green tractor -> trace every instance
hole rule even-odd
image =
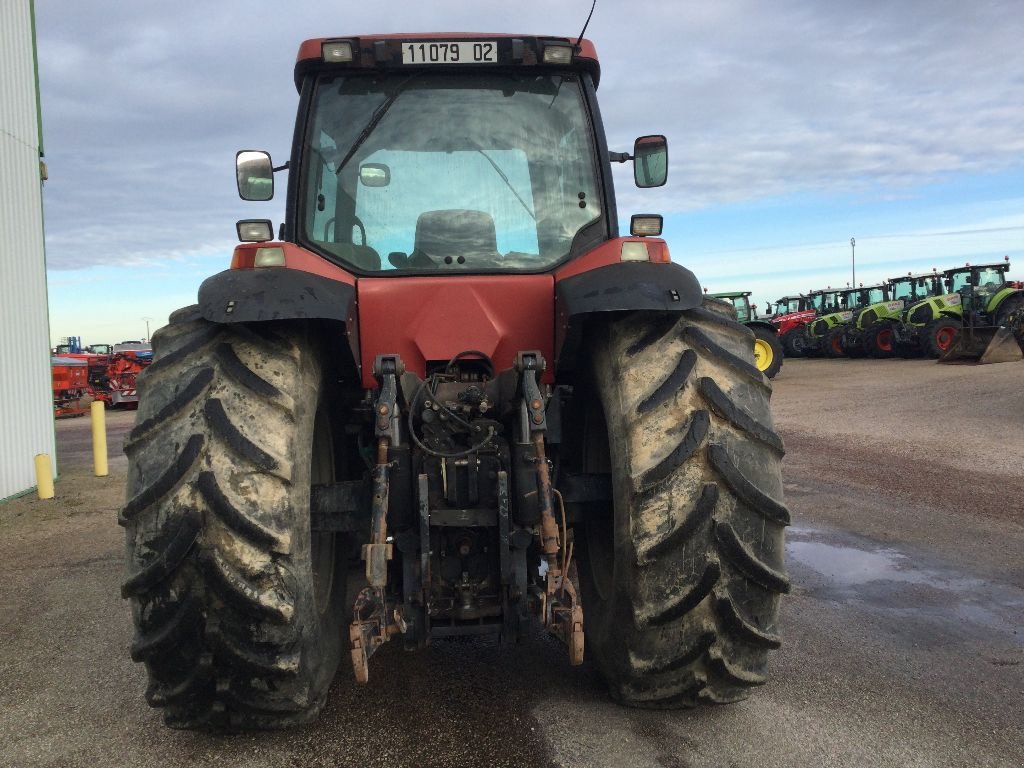
[[[774,378],[783,365],[784,350],[776,327],[771,322],[757,318],[756,305],[751,305],[749,300],[750,290],[741,292],[724,292],[709,294],[713,297],[731,303],[735,310],[738,321],[748,326],[754,334],[754,353],[756,368],[770,378]]]
[[[855,310],[853,319],[844,326],[840,341],[843,351],[850,357],[860,357],[869,356],[877,358],[891,357],[895,352],[892,330],[888,323],[892,319],[898,319],[905,304],[904,300],[911,278],[910,276],[891,279],[885,283],[859,289],[860,293],[855,300],[861,302]]]
[[[841,322],[846,322],[852,318],[852,313],[846,307],[844,294],[847,289],[834,289],[830,287],[822,290],[811,291],[808,295],[810,306],[817,314],[817,318],[807,325],[806,354],[810,356],[827,356],[826,339],[833,328]],[[842,353],[840,348],[837,355]]]
[[[1021,333],[1022,310],[1024,306],[1024,289],[1008,284],[1005,277],[1009,267],[1008,257],[1002,262],[951,269],[944,272],[947,289],[960,295],[960,326],[955,329],[951,343],[943,350],[940,362],[975,360],[981,364],[1021,360],[1024,355],[1017,338]]]
[[[865,310],[882,302],[887,302],[889,298],[887,285],[880,284],[866,287],[848,288],[837,291],[832,311],[826,314],[823,308],[822,315],[810,326],[812,337],[816,340],[819,354],[829,357],[840,357],[845,356],[858,357],[862,355],[858,347],[847,348],[844,343],[845,337],[860,310]]]
[[[916,302],[909,301],[900,318],[891,322],[896,349],[905,356],[921,354],[934,358],[955,359],[974,359],[987,363],[1009,355],[1013,357],[1018,350],[1011,341],[1013,328],[1024,323],[1024,290],[1006,282],[1005,275],[1009,268],[1008,260],[995,263],[963,266],[946,270],[941,274],[922,275],[915,279]],[[961,333],[965,326],[964,315],[965,308],[967,312],[966,331]],[[1000,327],[1011,330],[999,334]]]
[[[895,354],[906,358],[915,357],[925,354],[937,358],[942,354],[942,349],[950,346],[957,330],[960,316],[960,294],[947,291],[943,275],[933,270],[933,272],[898,278],[899,283],[894,286],[894,298],[903,298],[905,307],[898,316],[885,321],[891,334]]]

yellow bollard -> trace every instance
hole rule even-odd
[[[108,476],[108,463],[107,444],[105,424],[105,406],[104,402],[97,400],[92,402],[90,408],[91,412],[92,434],[95,474],[98,478]]]
[[[38,495],[39,499],[52,499],[54,496],[54,484],[51,460],[48,454],[43,453],[35,455],[35,468],[37,481]]]

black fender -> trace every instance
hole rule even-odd
[[[751,329],[760,328],[769,331],[778,335],[778,327],[768,321],[758,320],[752,320],[744,324]]]
[[[360,358],[355,286],[308,272],[284,267],[269,267],[256,269],[228,269],[203,280],[198,293],[198,303],[201,314],[208,321],[221,324],[297,320],[319,320],[340,322],[349,347],[353,357],[353,363],[358,366]]]
[[[303,271],[281,267],[268,267],[257,269],[228,269],[205,279],[199,288],[198,299],[200,311],[205,319],[217,323],[253,322],[294,319],[327,319],[348,322],[354,319],[355,301],[355,286]]]
[[[610,317],[612,312],[643,311],[676,313],[702,306],[704,295],[698,280],[690,270],[675,263],[623,262],[598,268],[557,281],[555,290],[556,312],[555,344],[557,369],[561,372],[577,370],[585,361],[581,360],[583,335],[589,320],[602,316]]]

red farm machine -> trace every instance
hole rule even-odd
[[[85,360],[57,354],[51,357],[52,386],[54,414],[55,418],[83,415],[87,409],[81,403],[89,392],[88,373],[88,364]]]
[[[83,414],[86,409],[83,405],[83,400],[92,395],[94,383],[100,378],[106,367],[108,356],[99,352],[92,347],[83,347],[79,336],[62,337],[55,348],[51,350],[52,387],[53,391],[55,417],[75,416]]]
[[[808,352],[809,341],[807,325],[816,318],[818,313],[812,305],[810,296],[801,295],[783,296],[774,303],[772,315],[768,319],[776,329],[786,357],[804,357]]]
[[[122,406],[132,408],[136,407],[138,402],[137,377],[152,361],[153,353],[149,344],[138,341],[127,341],[113,345],[108,354],[103,356],[103,363],[90,378],[94,398],[104,402],[109,407]]]
[[[374,652],[389,641],[413,650],[451,637],[488,635],[501,644],[519,642],[536,621],[564,643],[570,665],[592,657],[616,700],[633,707],[666,708],[737,701],[766,680],[769,653],[780,645],[777,611],[789,584],[783,560],[782,442],[772,427],[769,383],[753,362],[753,335],[721,302],[705,299],[695,275],[670,259],[658,215],[634,215],[628,235],[619,234],[611,164],[631,161],[638,187],[660,187],[668,174],[667,142],[662,135],[637,138],[631,153],[608,150],[596,95],[600,72],[595,46],[583,38],[459,35],[374,35],[309,40],[301,45],[295,70],[299,104],[280,238],[269,220],[242,220],[231,267],[203,282],[196,305],[178,310],[153,338],[154,362],[139,375],[140,412],[124,447],[129,459],[127,500],[119,518],[127,533],[127,577],[121,593],[131,600],[136,633],[130,653],[149,670],[148,700],[176,727],[275,728],[315,719],[337,671],[366,684]],[[276,170],[265,152],[243,151],[235,158],[239,192],[244,199],[270,200]]]

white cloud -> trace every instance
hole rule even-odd
[[[846,3],[737,0],[688,4],[651,0],[629,3],[601,1],[588,31],[602,57],[602,111],[612,147],[626,150],[638,133],[663,132],[671,138],[671,184],[658,192],[658,209],[667,213],[802,193],[904,195],[949,174],[1019,169],[1024,151],[1024,45],[1024,17],[1017,2],[932,0]],[[52,179],[46,188],[49,263],[54,270],[106,263],[144,263],[160,253],[187,253],[231,238],[234,220],[268,211],[236,200],[231,159],[239,147],[268,147],[279,159],[287,153],[297,100],[291,74],[298,43],[305,37],[373,31],[426,30],[508,30],[508,6],[451,0],[362,5],[357,15],[340,14],[337,2],[305,2],[300,12],[277,3],[145,4],[97,0],[87,3],[53,1],[37,4],[45,138]],[[516,6],[516,27],[575,36],[591,4],[523,0]],[[618,184],[622,211],[650,208],[651,194]]]

